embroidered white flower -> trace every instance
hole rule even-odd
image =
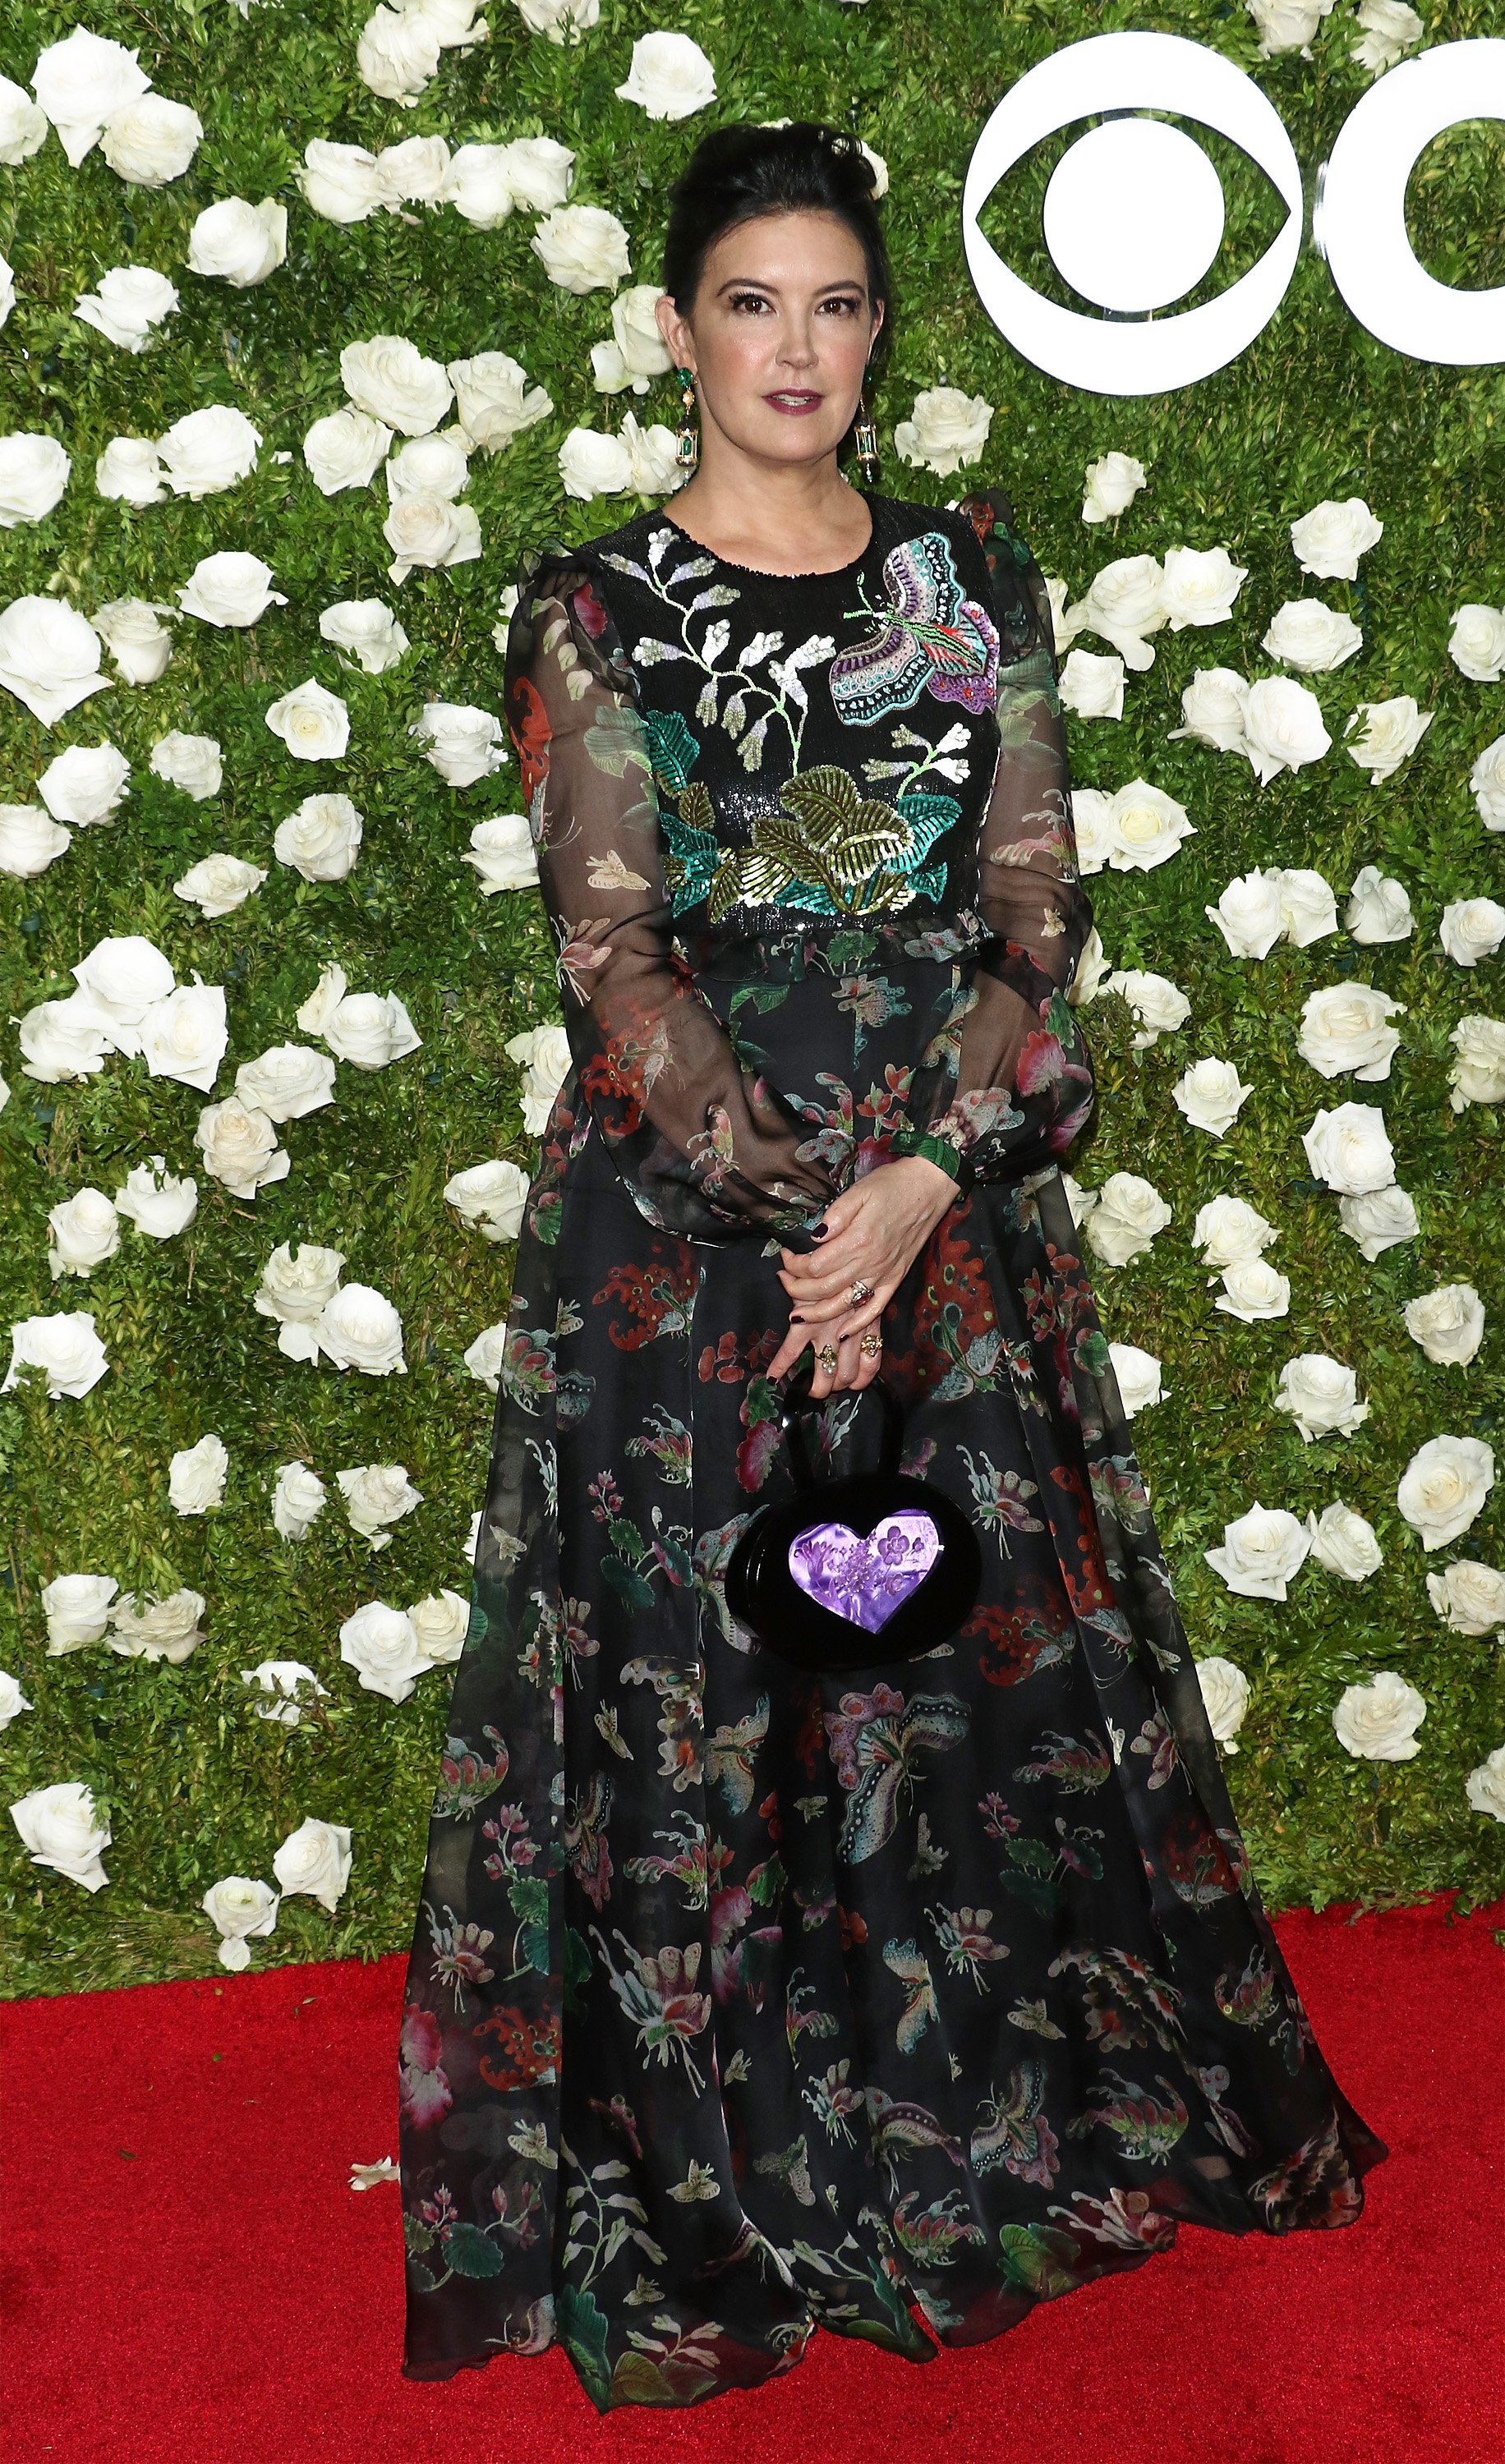
[[[1386,780],[1414,753],[1435,714],[1421,711],[1413,695],[1399,695],[1382,702],[1361,702],[1345,722],[1345,737],[1362,724],[1361,731],[1345,747],[1351,758],[1369,774],[1371,785]]]
[[[1361,649],[1363,637],[1361,628],[1350,617],[1319,601],[1309,598],[1283,603],[1262,637],[1261,646],[1267,654],[1302,672],[1320,672],[1335,670]]]
[[[1249,1681],[1236,1664],[1218,1655],[1194,1661],[1204,1705],[1214,1738],[1225,1752],[1237,1752],[1236,1733],[1246,1717],[1250,1694]]]
[[[1146,482],[1146,473],[1140,460],[1115,450],[1086,467],[1082,520],[1094,524],[1120,516]]]
[[[1330,1434],[1349,1435],[1369,1416],[1370,1405],[1358,1399],[1355,1370],[1323,1353],[1301,1353],[1285,1363],[1281,1370],[1274,1408],[1291,1413],[1303,1440],[1309,1442]]]
[[[1382,1671],[1366,1683],[1349,1685],[1339,1698],[1332,1714],[1333,1726],[1340,1743],[1351,1755],[1372,1761],[1399,1761],[1412,1758],[1419,1749],[1414,1732],[1426,1716],[1427,1705],[1421,1693],[1395,1671]]]
[[[1202,1551],[1206,1562],[1221,1574],[1229,1590],[1243,1596],[1284,1600],[1288,1595],[1287,1588],[1308,1554],[1310,1540],[1300,1521],[1287,1509],[1264,1507],[1257,1500],[1242,1516],[1225,1524],[1222,1546]]]
[[[1290,533],[1294,550],[1302,570],[1322,578],[1356,580],[1360,558],[1377,543],[1384,527],[1360,496],[1350,496],[1342,501],[1326,499],[1291,524]]]
[[[1312,1556],[1332,1573],[1352,1583],[1369,1578],[1383,1564],[1383,1552],[1376,1532],[1368,1520],[1339,1498],[1327,1506],[1320,1516],[1310,1510],[1306,1518]]]
[[[652,120],[679,121],[707,107],[717,97],[714,66],[699,45],[682,33],[655,32],[641,35],[634,42],[629,77],[614,90],[619,99],[641,107]]]
[[[906,462],[944,476],[981,458],[994,414],[993,407],[982,395],[968,396],[959,388],[943,385],[922,390],[916,394],[909,418],[896,425],[894,439],[896,451]]]
[[[1465,1365],[1475,1357],[1484,1334],[1485,1310],[1478,1291],[1470,1282],[1453,1282],[1408,1300],[1402,1309],[1406,1329],[1430,1361]]]
[[[1326,1079],[1350,1071],[1359,1081],[1375,1082],[1389,1079],[1392,1060],[1401,1041],[1399,1030],[1385,1023],[1391,1016],[1405,1014],[1405,1004],[1374,987],[1353,983],[1341,983],[1314,990],[1303,1004],[1296,1049]]]
[[[1494,1482],[1494,1451],[1482,1439],[1445,1434],[1425,1441],[1411,1456],[1397,1488],[1397,1503],[1402,1515],[1419,1533],[1428,1551],[1456,1539],[1476,1519]]]

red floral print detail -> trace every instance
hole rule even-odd
[[[501,2006],[472,2032],[477,2042],[495,2038],[497,2050],[480,2055],[477,2065],[480,2078],[489,2086],[502,2090],[516,2090],[533,2083],[555,2068],[560,2054],[560,2033],[557,2013],[546,2004],[536,2016],[530,2017],[516,2006]]]
[[[534,793],[548,772],[552,732],[543,700],[529,677],[518,677],[511,693],[508,715],[509,730],[519,757],[520,781],[525,799],[531,803]]]

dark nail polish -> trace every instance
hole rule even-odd
[[[827,1237],[830,1227],[823,1222],[812,1227],[812,1237],[817,1240]]]

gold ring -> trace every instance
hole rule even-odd
[[[858,1308],[874,1297],[874,1287],[864,1280],[859,1278],[852,1287],[851,1303],[853,1308]]]
[[[871,1358],[878,1356],[882,1350],[882,1337],[876,1327],[869,1327],[860,1337],[859,1350],[864,1356]]]
[[[838,1365],[837,1346],[828,1343],[821,1347],[816,1355],[819,1367],[829,1375],[834,1373]]]

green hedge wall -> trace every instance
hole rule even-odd
[[[35,1376],[0,1397],[8,1556],[0,1659],[32,1705],[5,1731],[6,1803],[62,1779],[87,1782],[113,1834],[99,1892],[34,1865],[7,1819],[0,1866],[15,1993],[218,1970],[204,1890],[228,1873],[270,1879],[277,1845],[309,1815],[351,1827],[354,1867],[336,1912],[288,1895],[256,1963],[401,1947],[408,1941],[451,1677],[440,1665],[400,1705],[362,1687],[338,1652],[341,1622],[371,1597],[401,1604],[467,1584],[466,1529],[481,1497],[493,1402],[461,1355],[505,1311],[511,1251],[465,1229],[441,1196],[450,1175],[497,1155],[532,1167],[508,1037],[560,1014],[537,891],[482,895],[463,856],[476,822],[518,806],[515,767],[459,790],[441,781],[408,731],[428,699],[499,707],[498,615],[520,546],[546,531],[583,538],[625,517],[634,500],[566,500],[556,458],[568,429],[675,418],[672,381],[607,402],[592,389],[588,347],[609,332],[609,292],[571,297],[546,278],[524,210],[489,231],[420,206],[343,228],[311,212],[293,176],[307,143],[553,137],[576,151],[572,202],[608,206],[631,232],[633,280],[654,280],[667,183],[712,119],[823,114],[854,127],[888,161],[896,332],[877,406],[888,490],[940,503],[975,479],[1006,485],[1044,566],[1078,594],[1109,557],[1222,543],[1250,573],[1228,626],[1162,633],[1119,721],[1073,724],[1079,784],[1147,778],[1185,804],[1198,833],[1160,869],[1093,880],[1109,960],[1168,974],[1192,1001],[1189,1025],[1140,1055],[1117,994],[1085,1012],[1102,1101],[1071,1168],[1090,1187],[1119,1168],[1148,1176],[1175,1212],[1147,1256],[1094,1274],[1109,1335],[1160,1354],[1169,1394],[1135,1429],[1194,1650],[1236,1661],[1252,1693],[1228,1776],[1270,1903],[1406,1901],[1453,1885],[1466,1904],[1505,1888],[1505,1827],[1466,1802],[1465,1778],[1505,1737],[1500,1640],[1450,1632],[1428,1606],[1424,1575],[1459,1554],[1505,1564],[1505,1486],[1457,1545],[1427,1555],[1395,1507],[1398,1477],[1417,1445],[1445,1430],[1505,1445],[1500,1120],[1492,1108],[1449,1109],[1450,1030],[1462,1014],[1505,1012],[1505,956],[1464,972],[1437,940],[1448,900],[1501,892],[1505,838],[1487,834],[1466,785],[1472,761],[1505,727],[1505,686],[1469,684],[1446,653],[1455,605],[1505,603],[1505,375],[1398,359],[1355,323],[1309,246],[1275,319],[1231,367],[1178,395],[1113,402],[1073,391],[1019,361],[982,312],[963,267],[959,195],[977,130],[1012,79],[1056,47],[1118,26],[1163,27],[1215,47],[1253,73],[1280,109],[1309,177],[1366,85],[1343,6],[1300,55],[1262,60],[1243,9],[758,0],[608,0],[579,47],[554,46],[494,0],[489,41],[448,51],[411,108],[375,97],[356,73],[364,0],[52,11],[21,4],[0,38],[0,68],[19,83],[76,21],[134,47],[159,91],[194,107],[206,133],[188,171],[159,188],[127,186],[95,149],[73,170],[56,137],[0,177],[0,248],[14,267],[18,304],[0,332],[1,429],[57,436],[74,469],[55,510],[0,533],[5,602],[52,591],[86,612],[127,594],[168,603],[202,555],[235,548],[264,556],[286,601],[244,631],[182,619],[161,681],[94,695],[48,730],[0,693],[0,801],[25,804],[58,750],[109,737],[132,764],[125,803],[37,877],[2,877],[4,1317],[92,1309],[111,1368],[84,1398],[50,1400]],[[382,482],[325,498],[302,463],[305,429],[343,403],[341,347],[386,331],[441,361],[504,348],[552,395],[553,414],[470,469],[484,554],[390,584]],[[120,1056],[77,1084],[26,1076],[15,1025],[103,935],[138,933],[227,995],[231,1045],[210,1096]],[[284,1127],[290,1173],[245,1200],[205,1173],[192,1133],[244,1059],[302,1035],[293,1016],[332,959],[356,990],[400,994],[422,1048],[375,1073],[339,1065],[335,1102]],[[1197,664],[1275,672],[1257,643],[1276,606],[1305,590],[1360,618],[1362,651],[1314,684],[1336,743],[1323,761],[1258,788],[1246,762],[1167,736]],[[384,1378],[285,1359],[252,1299],[274,1246],[327,1243],[402,1311],[409,1374]],[[1316,865],[1339,893],[1368,862],[1407,883],[1417,933],[1373,951],[1337,937],[1233,961],[1203,910],[1250,866]],[[1375,1524],[1385,1563],[1357,1586],[1307,1564],[1284,1604],[1233,1596],[1202,1555],[1255,1499],[1303,1514],[1339,1495]],[[1481,122],[1429,148],[1411,185],[1412,231],[1427,263],[1455,283],[1505,281],[1500,130]],[[238,405],[264,434],[256,470],[227,492],[135,511],[94,491],[95,456],[212,402]],[[1422,1231],[1368,1265],[1308,1171],[1299,1136],[1316,1109],[1379,1100]],[[40,1587],[79,1570],[111,1573],[124,1593],[203,1592],[206,1639],[180,1666],[92,1647],[49,1657]],[[157,1155],[199,1180],[198,1215],[175,1240],[123,1239],[88,1279],[49,1276],[48,1210]],[[1278,1224],[1290,1315],[1248,1326],[1218,1312],[1189,1238],[1197,1206],[1228,1189]],[[1393,1076],[1380,1088],[1321,1080],[1295,1050],[1305,994],[1352,978],[1406,1003]],[[187,271],[188,231],[204,206],[230,195],[287,204],[287,262],[244,291]],[[918,390],[945,381],[996,406],[985,456],[953,479],[898,464],[890,440]],[[716,65],[718,102],[677,126],[615,99],[636,35],[663,24],[695,36]],[[304,794],[334,787],[365,815],[365,845],[347,880],[311,884],[273,856],[272,832]],[[1428,1710],[1412,1760],[1355,1760],[1331,1725],[1339,1693],[1387,1668],[1421,1689]],[[1300,1351],[1349,1361],[1372,1411],[1356,1435],[1306,1444],[1273,1402],[1280,1365]],[[182,304],[142,355],[115,347],[72,315],[76,297],[123,262],[166,271]],[[1300,575],[1287,526],[1318,499],[1354,494],[1385,524],[1356,585]],[[1376,787],[1340,747],[1356,702],[1404,693],[1436,715],[1414,758]],[[295,760],[263,724],[269,703],[309,674],[349,702],[350,749],[339,764]],[[1402,1323],[1405,1299],[1463,1279],[1484,1298],[1485,1344],[1467,1369],[1431,1364]],[[378,1555],[348,1526],[334,1473],[365,1463],[403,1463],[425,1499]],[[384,598],[413,645],[384,675],[347,668],[318,629],[320,609],[339,599]],[[1255,1089],[1224,1141],[1186,1127],[1169,1090],[1191,1059],[1231,1058]],[[296,1729],[257,1717],[240,1672],[268,1658],[306,1661],[328,1693]],[[268,868],[259,894],[208,922],[170,885],[212,847]],[[221,740],[223,791],[200,805],[148,769],[150,746],[172,727]],[[185,1517],[167,1501],[167,1458],[210,1430],[231,1455],[223,1506]],[[1117,523],[1082,523],[1084,465],[1113,448],[1141,458],[1149,483]],[[321,1472],[330,1503],[299,1544],[273,1530],[270,1481],[294,1457]],[[1046,144],[986,226],[1044,279],[1036,231]],[[1233,271],[1273,224],[1261,179],[1226,147]],[[1482,0],[1433,12],[1430,42],[1493,31]]]

